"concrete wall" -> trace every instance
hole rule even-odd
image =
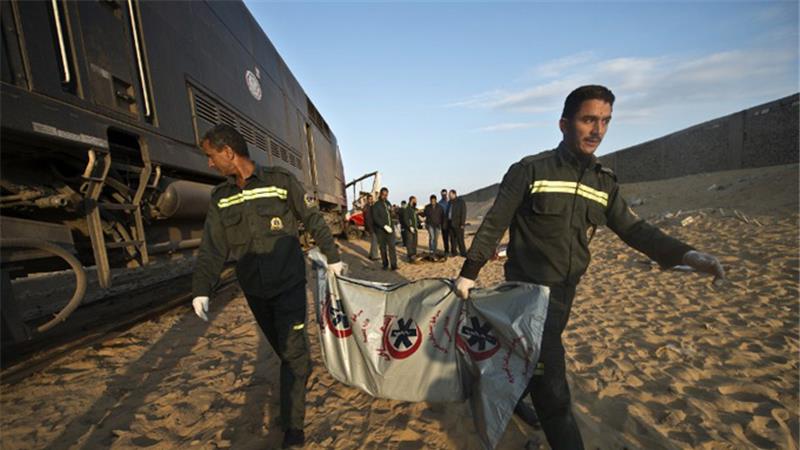
[[[800,155],[800,117],[798,113],[800,108],[800,93],[700,124],[662,137],[605,155],[600,158],[603,164],[613,168],[622,183],[658,180],[699,173],[797,163]]]

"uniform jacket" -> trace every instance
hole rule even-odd
[[[392,218],[391,207],[388,201],[379,200],[373,204],[371,211],[372,215],[372,220],[376,230],[380,229],[382,230],[385,225],[394,226],[394,222]]]
[[[418,218],[416,207],[409,204],[401,210],[401,222],[404,230],[417,230],[419,221]]]
[[[193,279],[193,291],[195,296],[209,296],[213,291],[224,263],[228,259],[237,261],[236,270],[239,282],[244,292],[264,297],[271,297],[305,280],[305,263],[299,239],[298,226],[303,223],[330,262],[338,262],[340,257],[331,233],[316,203],[307,196],[303,187],[292,173],[277,167],[257,167],[252,176],[247,179],[244,188],[239,188],[234,176],[212,189],[210,206],[206,217],[203,235]]]
[[[476,234],[461,272],[463,277],[475,279],[480,269],[493,254],[506,229],[510,227],[510,238],[505,273],[508,280],[525,281],[548,285],[577,283],[589,264],[590,257],[589,244],[598,226],[606,225],[628,245],[644,253],[663,267],[669,267],[680,264],[685,253],[693,248],[665,234],[636,215],[628,206],[620,192],[616,177],[611,170],[602,166],[593,155],[582,160],[576,156],[562,143],[558,148],[525,158],[511,166],[502,181],[495,201]]]

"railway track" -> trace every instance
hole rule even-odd
[[[74,351],[118,336],[137,324],[154,319],[178,308],[188,306],[192,297],[191,288],[191,272],[153,284],[141,289],[119,293],[76,310],[67,321],[47,332],[39,334],[30,340],[5,346],[2,350],[2,365],[0,369],[0,384],[5,386],[14,385],[29,376],[46,368]],[[216,297],[225,303],[235,297],[238,290],[238,284],[232,270],[228,269],[223,275]]]

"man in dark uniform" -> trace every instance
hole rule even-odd
[[[448,256],[450,252],[450,238],[449,221],[448,217],[449,209],[448,192],[446,189],[442,189],[440,193],[440,197],[439,204],[442,208],[444,215],[441,229],[443,242],[444,252],[445,256]]]
[[[371,209],[373,205],[373,198],[372,194],[367,194],[366,198],[366,202],[363,208],[363,217],[365,230],[369,234],[370,241],[369,260],[378,260],[377,250],[378,246],[376,233],[375,232]]]
[[[380,190],[378,201],[372,206],[372,218],[375,231],[377,236],[382,262],[383,269],[387,270],[391,261],[391,270],[397,270],[397,262],[395,245],[394,224],[392,217],[392,209],[391,205],[388,201],[388,188],[384,187]]]
[[[411,263],[415,263],[416,259],[418,239],[418,229],[417,202],[415,197],[411,196],[405,208],[401,210],[400,215],[403,226],[404,240],[406,244],[408,260]]]
[[[403,216],[406,209],[407,203],[405,200],[402,200],[400,206],[396,211],[396,219],[400,226],[400,235],[403,247],[407,247],[407,239],[406,225],[403,219]]]
[[[465,230],[467,209],[466,204],[463,199],[459,198],[456,191],[451,189],[449,194],[450,196],[448,218],[449,233],[451,241],[450,248],[452,256],[459,255],[466,258],[467,252],[465,241]]]
[[[305,327],[306,309],[305,281],[305,262],[298,235],[298,226],[302,221],[328,259],[330,270],[339,275],[342,270],[340,256],[330,231],[317,207],[294,175],[280,167],[257,167],[249,157],[245,140],[233,127],[224,124],[215,126],[204,135],[200,145],[208,158],[209,166],[228,176],[228,180],[215,187],[212,192],[193,280],[193,307],[199,317],[206,321],[209,303],[226,258],[237,260],[236,273],[243,292],[259,326],[280,359],[280,408],[285,448],[304,444],[303,426],[305,409],[304,401],[310,366]]]
[[[496,199],[475,237],[456,283],[456,293],[463,298],[467,298],[481,267],[491,258],[506,229],[511,227],[505,274],[507,280],[530,282],[550,286],[551,292],[542,341],[540,361],[535,370],[529,387],[537,415],[552,449],[583,449],[582,439],[572,413],[565,369],[565,351],[560,338],[568,320],[576,286],[589,264],[589,244],[598,226],[606,225],[632,247],[644,253],[665,268],[684,264],[722,279],[725,273],[715,257],[695,251],[692,247],[666,235],[640,218],[630,209],[620,193],[616,178],[612,171],[602,166],[593,155],[604,136],[611,118],[614,96],[607,88],[600,86],[582,86],[567,96],[560,124],[563,140],[556,149],[524,158],[511,166],[502,181]]]

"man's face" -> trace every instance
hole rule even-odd
[[[388,191],[386,190],[384,190],[380,192],[379,196],[380,200],[387,200],[388,196]]]
[[[409,203],[412,207],[416,207],[417,202],[415,198],[411,198],[413,199],[410,199]]]
[[[612,106],[603,100],[595,99],[584,101],[572,119],[562,118],[559,124],[564,137],[564,141],[566,145],[582,154],[591,155],[596,151],[607,131],[612,112]]]
[[[367,199],[367,204],[371,205],[373,202],[373,198],[372,196],[368,196]]]
[[[208,164],[209,168],[214,168],[220,172],[221,174],[226,176],[235,174],[236,172],[234,161],[235,157],[233,150],[226,146],[219,150],[213,148],[207,139],[201,142],[203,152],[205,153],[208,159]]]
[[[442,199],[446,199],[447,197],[447,191],[443,190],[442,192],[441,190],[441,197]]]
[[[430,199],[430,204],[432,205],[436,205],[437,203],[437,201],[435,197]]]
[[[450,200],[454,200],[456,197],[456,193],[451,191],[449,194],[449,198]]]

